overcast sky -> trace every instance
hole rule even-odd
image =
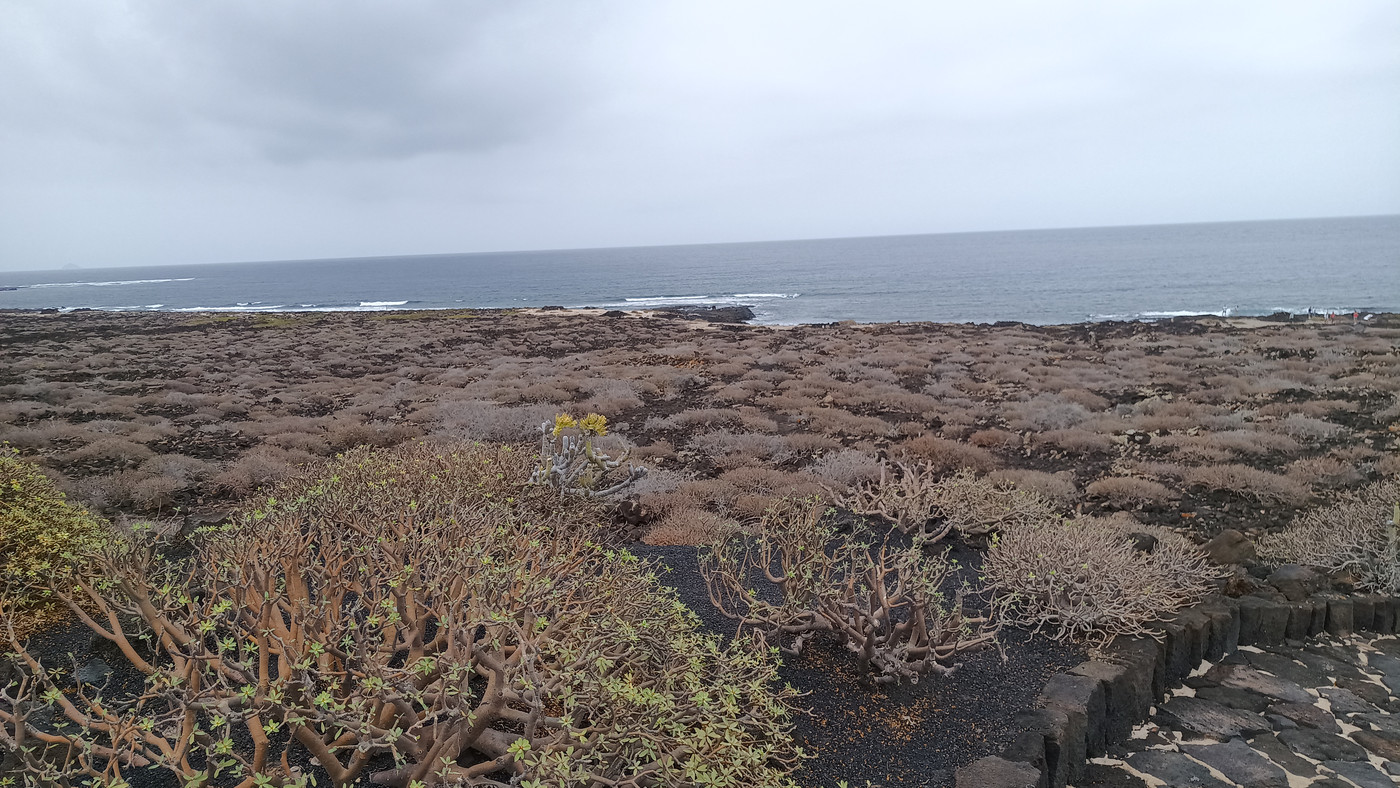
[[[465,2],[461,0],[0,0],[0,270],[676,243],[1400,213],[1400,2],[1385,0],[909,2],[656,2]]]

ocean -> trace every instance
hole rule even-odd
[[[0,290],[0,308],[263,312],[564,306],[634,309],[671,305],[750,305],[759,323],[788,324],[854,321],[1022,322],[1044,324],[1110,320],[1149,320],[1188,314],[1263,315],[1281,311],[1400,312],[1400,216],[967,233],[653,247],[478,253],[1,273]]]

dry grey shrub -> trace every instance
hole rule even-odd
[[[1086,429],[1072,428],[1051,430],[1040,433],[1032,433],[1029,437],[1029,442],[1034,446],[1049,445],[1070,454],[1079,455],[1088,455],[1110,453],[1115,449],[1115,444],[1110,437]]]
[[[1009,486],[1038,494],[1050,501],[1055,507],[1064,508],[1073,503],[1078,496],[1079,492],[1071,472],[1063,471],[1055,473],[1026,469],[1004,469],[989,473],[986,477],[996,485]]]
[[[968,436],[968,441],[973,445],[985,448],[1002,448],[1011,449],[1018,448],[1024,443],[1020,434],[1000,429],[993,428],[975,431]]]
[[[705,509],[693,506],[672,507],[643,538],[643,542],[650,545],[674,545],[697,546],[708,544],[737,528],[733,521]]]
[[[1311,492],[1305,485],[1287,477],[1239,464],[1216,464],[1187,468],[1184,480],[1188,485],[1201,486],[1213,491],[1235,493],[1264,505],[1302,506],[1311,496]]]
[[[1332,422],[1299,414],[1290,414],[1277,424],[1278,429],[1290,436],[1307,443],[1318,443],[1335,437],[1344,432],[1346,428]]]
[[[1051,500],[1031,489],[1023,489],[991,478],[979,477],[965,469],[937,484],[932,497],[935,512],[944,518],[945,528],[955,528],[964,534],[978,536],[1035,525],[1056,518],[1055,507]]]
[[[853,535],[840,536],[823,520],[827,510],[818,501],[786,499],[767,511],[753,533],[733,532],[700,551],[700,569],[713,604],[725,616],[739,622],[741,630],[759,632],[769,645],[797,655],[818,632],[833,632],[856,657],[858,671],[878,683],[917,682],[924,674],[946,675],[954,671],[958,655],[994,642],[998,626],[991,618],[966,615],[961,590],[950,603],[942,589],[951,567],[943,557],[926,555],[921,539],[901,548],[886,543],[876,547],[857,540]]]
[[[1293,563],[1316,567],[1332,572],[1350,571],[1356,575],[1360,585],[1379,593],[1400,594],[1400,539],[1395,518],[1400,514],[1400,479],[1387,479],[1341,495],[1333,505],[1311,509],[1298,516],[1288,528],[1260,539],[1257,548],[1262,557],[1283,563]]]
[[[1072,521],[1050,520],[1034,526],[1007,530],[995,538],[981,569],[996,594],[996,605],[1008,622],[1031,628],[1061,641],[1084,640],[1104,646],[1117,635],[1154,634],[1145,626],[1205,597],[1221,570],[1210,564],[1201,551],[1185,539],[1165,529],[1152,529],[1129,519],[1083,518]],[[1148,533],[1158,540],[1149,552],[1134,547],[1134,533]]]
[[[1086,495],[1103,500],[1116,507],[1154,506],[1164,504],[1178,496],[1161,483],[1141,478],[1122,476],[1100,478],[1085,487]]]
[[[0,683],[0,743],[26,742],[17,767],[29,785],[119,785],[155,766],[183,785],[304,788],[314,776],[303,764],[313,757],[323,783],[342,788],[369,782],[386,786],[469,785],[477,788],[678,785],[793,788],[788,774],[799,757],[791,737],[792,690],[779,686],[771,652],[745,637],[726,644],[700,632],[695,616],[628,553],[603,550],[586,527],[600,514],[589,502],[522,484],[531,460],[525,453],[474,448],[442,453],[415,447],[392,452],[357,449],[336,460],[323,476],[300,478],[243,510],[231,526],[197,534],[192,557],[160,559],[167,546],[149,529],[121,536],[88,551],[101,580],[49,588],[87,626],[114,646],[146,681],[106,688],[72,680],[16,638],[10,611],[0,604],[0,628],[15,654],[16,671]]]
[[[723,468],[730,468],[760,462],[767,465],[779,465],[792,458],[794,453],[783,437],[758,433],[735,433],[726,428],[693,435],[686,446],[690,449],[699,452],[715,460],[716,464]]]
[[[258,446],[248,451],[211,479],[213,487],[236,497],[244,496],[266,485],[285,479],[295,473],[299,456],[310,457],[270,446]]]
[[[1393,475],[1400,476],[1400,453],[1391,452],[1385,455],[1375,462],[1375,469],[1379,474],[1389,476]]]
[[[1319,487],[1332,489],[1353,486],[1359,484],[1365,480],[1364,476],[1353,464],[1345,462],[1335,456],[1323,456],[1306,458],[1295,461],[1286,468],[1285,475],[1309,487]]]
[[[1083,405],[1054,393],[1042,393],[1025,402],[1010,405],[1008,409],[1012,416],[1009,423],[1012,429],[1019,430],[1042,431],[1068,429],[1088,420],[1092,415],[1091,411]]]
[[[1400,395],[1397,395],[1392,398],[1391,402],[1381,409],[1377,411],[1374,417],[1378,423],[1383,423],[1394,420],[1400,420]]]
[[[834,487],[843,488],[878,479],[882,468],[882,462],[870,453],[854,450],[846,449],[827,453],[807,468],[807,472],[820,483]]]
[[[979,447],[931,435],[925,435],[905,441],[897,447],[897,452],[910,460],[925,463],[935,472],[941,474],[954,472],[965,468],[984,473],[996,469],[1001,463],[995,454]]]

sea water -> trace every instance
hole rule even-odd
[[[1400,216],[897,236],[675,246],[457,254],[0,273],[0,304],[0,308],[259,312],[556,306],[634,309],[673,305],[750,305],[761,323],[928,321],[1062,323],[1096,320],[1155,319],[1186,314],[1261,315],[1277,312],[1400,312]]]

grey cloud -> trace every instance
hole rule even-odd
[[[980,3],[817,0],[396,1],[332,0],[12,0],[0,4],[0,269],[180,262],[739,240],[1400,212],[1400,6],[1390,0],[1159,0],[1144,2],[989,0]]]
[[[31,62],[34,91],[29,104],[43,106],[59,96],[69,113],[52,119],[66,128],[105,138],[115,134],[236,139],[283,163],[316,158],[399,157],[425,153],[475,151],[524,142],[575,112],[589,98],[583,70],[572,67],[579,41],[605,14],[583,14],[573,5],[553,4],[525,9],[494,2],[301,3],[216,2],[157,2],[132,4],[125,13],[94,6],[89,20],[63,19],[39,45],[51,61],[64,60],[59,72],[44,72],[41,62]]]

